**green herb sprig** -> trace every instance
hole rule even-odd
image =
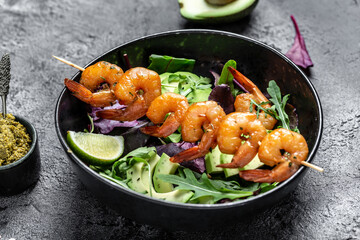
[[[270,98],[268,102],[264,102],[258,103],[251,99],[250,110],[251,113],[253,110],[253,106],[254,104],[257,108],[256,113],[258,117],[260,112],[261,111],[265,112],[264,113],[269,115],[281,122],[281,127],[290,130],[290,121],[288,115],[285,110],[285,107],[290,95],[290,94],[285,95],[282,99],[281,94],[281,93],[280,89],[274,80],[271,80],[267,89],[267,91],[271,98]],[[270,103],[274,104],[269,108],[264,108],[263,105],[268,104]]]

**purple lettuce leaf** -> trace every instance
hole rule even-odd
[[[217,86],[218,84],[218,82],[220,78],[220,76],[217,72],[210,70],[210,73],[213,75],[214,79],[214,86]]]
[[[165,145],[155,146],[157,151],[157,154],[160,156],[164,153],[171,157],[183,151],[192,147],[196,146],[196,144],[195,143],[183,142],[185,141],[178,143],[170,143]],[[181,163],[182,166],[190,169],[193,171],[200,173],[204,173],[206,169],[205,166],[205,157],[201,157],[193,160]]]
[[[296,21],[294,17],[291,14],[291,18],[293,22],[296,32],[296,33],[293,45],[290,50],[286,53],[286,56],[292,60],[295,64],[304,68],[310,67],[314,65],[313,64],[306,48],[304,39],[301,34]]]
[[[234,106],[234,98],[232,95],[230,87],[226,84],[220,84],[222,85],[215,86],[211,92],[208,99],[209,100],[215,101],[222,107],[226,114],[228,114],[235,111]]]
[[[134,121],[124,121],[124,122],[112,120],[104,119],[97,117],[96,112],[103,110],[110,109],[122,109],[126,107],[125,105],[122,105],[117,102],[114,105],[102,108],[98,107],[91,107],[91,111],[89,114],[93,119],[94,123],[94,127],[99,130],[100,133],[105,134],[109,133],[116,127],[134,127],[144,122],[136,120]]]

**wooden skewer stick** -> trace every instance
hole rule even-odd
[[[324,170],[324,169],[313,164],[309,163],[305,161],[302,161],[301,164],[307,167],[311,168],[320,172],[323,172]],[[261,145],[261,143],[259,140],[258,144]]]
[[[322,172],[325,170],[322,168],[312,164],[305,161],[302,161],[301,164],[307,167],[309,167],[320,172]]]
[[[81,71],[85,71],[85,69],[79,66],[68,61],[64,59],[53,55],[54,58],[62,62],[75,68]]]

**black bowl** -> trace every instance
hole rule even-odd
[[[90,62],[88,66],[102,59],[117,64],[126,70],[126,65],[123,59],[123,54],[127,54],[132,66],[149,66],[148,57],[152,54],[158,54],[197,59],[194,72],[200,75],[210,77],[209,68],[217,61],[225,62],[230,59],[234,59],[238,64],[237,69],[255,82],[264,93],[269,81],[275,79],[283,93],[291,94],[289,101],[295,106],[299,117],[299,129],[307,141],[309,148],[309,155],[307,161],[311,162],[319,145],[322,131],[322,112],[320,102],[314,87],[304,73],[291,61],[278,51],[258,41],[239,35],[227,32],[208,30],[180,30],[156,34],[138,39],[119,46],[107,52]],[[66,139],[66,131],[70,130],[81,131],[85,128],[88,122],[86,114],[86,105],[72,96],[68,90],[64,89],[59,97],[56,108],[55,119],[56,130],[61,143],[75,171],[84,185],[98,198],[107,205],[118,210],[121,215],[137,221],[170,229],[196,230],[227,225],[235,222],[239,219],[259,212],[268,207],[277,203],[295,188],[308,169],[302,167],[290,178],[271,191],[242,201],[211,205],[184,204],[169,202],[152,198],[122,187],[102,177],[92,170],[70,151]],[[81,73],[79,72],[72,78],[78,81]]]
[[[32,185],[35,184],[39,177],[40,167],[40,156],[38,144],[38,139],[36,130],[34,126],[24,118],[19,116],[14,115],[16,120],[20,122],[23,126],[24,125],[32,141],[30,149],[25,156],[14,162],[10,164],[4,166],[0,166],[0,195],[10,195],[19,193],[27,188]]]

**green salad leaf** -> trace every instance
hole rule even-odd
[[[248,197],[253,195],[253,191],[245,191],[241,190],[240,186],[235,182],[230,183],[225,181],[219,180],[213,180],[209,179],[205,173],[201,175],[200,179],[197,179],[194,174],[190,169],[184,168],[182,176],[172,175],[159,175],[159,179],[177,185],[175,189],[184,190],[190,190],[195,192],[191,199],[192,201],[203,197],[212,197],[211,202],[212,204],[222,199],[230,199],[232,200],[240,198]]]
[[[276,187],[279,183],[280,182],[276,182],[272,183],[261,183],[259,189],[260,189],[260,193],[263,193],[268,191]]]
[[[180,142],[182,138],[181,133],[178,133],[176,132],[170,135],[166,138],[165,139],[166,143],[167,142],[177,143]]]
[[[191,59],[180,58],[176,58],[171,56],[161,55],[152,54],[149,58],[150,62],[148,69],[152,70],[160,74],[167,72],[173,73],[179,71],[181,71],[192,72],[195,64],[195,60]]]
[[[234,87],[233,78],[234,78],[230,71],[228,69],[229,65],[230,66],[236,69],[236,66],[237,64],[235,60],[228,60],[223,67],[220,77],[216,85],[226,84],[230,87],[232,95],[235,97],[236,96],[239,94],[239,89],[237,89]]]
[[[270,100],[274,105],[272,107],[272,111],[276,110],[277,114],[277,120],[280,120],[282,123],[282,127],[287,129],[290,130],[289,122],[290,124],[289,118],[286,112],[285,111],[286,102],[287,102],[290,95],[288,94],[281,98],[281,93],[280,89],[274,80],[269,81],[269,86],[267,89],[268,92],[271,97]]]
[[[253,100],[251,100],[250,108],[250,112],[254,111],[253,110],[253,105],[257,106],[257,110],[256,114],[258,115],[260,111],[263,111],[276,119],[281,122],[281,126],[280,127],[290,130],[290,122],[289,117],[285,110],[285,107],[290,95],[290,94],[285,95],[282,99],[281,94],[281,92],[279,87],[274,80],[271,80],[267,89],[267,91],[270,96],[269,102],[265,102],[257,103]],[[270,103],[274,104],[269,108],[265,108],[261,105],[267,104]],[[300,131],[296,128],[292,130],[298,132]]]

